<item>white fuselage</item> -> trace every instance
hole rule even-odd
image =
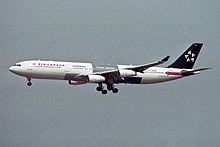
[[[97,71],[94,67],[92,63],[67,62],[53,61],[52,61],[30,60],[32,61],[25,61],[17,63],[13,66],[9,68],[10,71],[18,75],[29,78],[44,79],[65,80],[81,81],[81,80],[85,82],[85,79],[81,79],[80,80],[79,75],[87,75],[92,74]],[[130,77],[121,78],[114,82],[115,83],[121,83],[142,84],[147,84],[158,83],[173,80],[180,78],[182,78],[181,71],[183,71],[183,69],[168,68],[158,67],[151,67],[141,72],[136,72],[138,73],[134,76],[131,77],[135,79],[133,79],[128,82],[124,79],[128,79]],[[129,65],[117,65],[117,67],[115,68],[121,69],[126,68],[131,66]],[[103,68],[103,70],[110,70],[113,68],[109,66],[103,66],[98,68],[100,69]],[[88,81],[86,81],[86,83],[91,83]],[[140,80],[135,80],[138,79]],[[93,83],[95,82],[90,82]]]

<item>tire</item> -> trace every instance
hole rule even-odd
[[[102,92],[101,90],[102,94],[107,94],[107,90],[102,90]]]
[[[111,91],[114,93],[118,93],[118,89],[116,88],[115,88]]]
[[[101,87],[97,87],[96,90],[98,91],[102,91],[104,89]]]
[[[29,82],[28,81],[27,86],[31,86],[32,84],[33,83]]]

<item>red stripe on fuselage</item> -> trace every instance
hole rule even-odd
[[[181,75],[181,72],[175,72],[169,71],[165,73],[168,75]]]

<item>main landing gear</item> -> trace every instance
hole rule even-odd
[[[31,78],[28,78],[27,76],[28,83],[27,81],[27,86],[31,86],[32,85]]]
[[[108,85],[107,83],[107,87],[108,91],[112,91],[113,93],[117,93],[118,91],[117,87],[116,89],[115,86],[113,84],[109,83]]]
[[[103,88],[105,87],[101,86],[103,85],[101,84],[100,83],[96,89],[97,91],[101,91],[102,94],[107,94],[107,90]]]
[[[107,89],[108,90],[104,89],[104,85],[103,87],[101,82],[96,89],[97,91],[101,91],[102,94],[107,94],[107,90],[110,91],[114,92],[112,93],[117,93],[118,91],[117,87],[116,89],[115,86],[113,84],[109,83],[107,85]]]

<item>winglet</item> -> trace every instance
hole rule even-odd
[[[169,60],[170,56],[167,56],[160,61],[165,62]]]

